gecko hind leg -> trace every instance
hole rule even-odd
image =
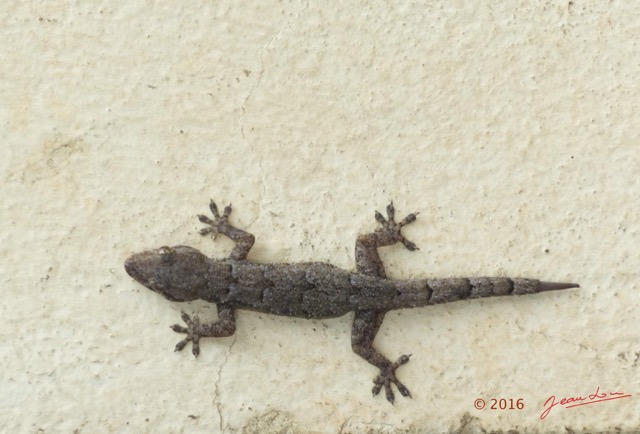
[[[394,363],[373,348],[372,344],[376,334],[384,318],[386,312],[382,312],[373,310],[356,311],[352,329],[352,350],[366,361],[380,369],[380,374],[373,379],[374,384],[372,392],[375,397],[384,386],[387,401],[393,404],[395,397],[390,384],[394,384],[402,395],[406,397],[411,397],[410,390],[395,377],[395,370],[409,361],[410,355],[403,355]]]
[[[352,350],[364,360],[380,369],[380,373],[374,380],[373,395],[377,395],[384,386],[387,401],[393,404],[395,397],[390,384],[394,384],[402,395],[406,397],[411,397],[409,390],[395,376],[396,369],[409,361],[410,355],[402,355],[394,364],[373,347],[373,342],[386,312],[373,310],[356,311],[352,327]],[[418,249],[416,245],[405,238],[400,232],[403,227],[415,221],[418,213],[411,213],[398,223],[395,222],[395,209],[392,201],[386,208],[387,216],[386,220],[377,210],[374,217],[383,226],[370,233],[358,236],[355,248],[355,257],[357,272],[367,275],[386,279],[386,273],[377,249],[381,247],[393,245],[399,242],[403,244],[408,250],[413,251]]]
[[[392,202],[386,208],[387,216],[386,220],[377,210],[374,217],[382,226],[375,230],[374,232],[358,236],[355,248],[355,259],[358,272],[369,275],[386,278],[385,270],[377,250],[379,247],[390,246],[401,242],[408,250],[413,251],[418,250],[417,246],[402,235],[401,231],[403,227],[415,221],[418,213],[412,213],[408,215],[400,222],[395,222],[395,209]]]
[[[199,232],[202,236],[211,233],[215,236],[219,233],[224,235],[233,240],[236,244],[229,256],[231,259],[240,260],[246,259],[249,252],[255,241],[254,235],[233,226],[227,221],[232,209],[231,203],[224,208],[222,215],[219,214],[218,207],[212,199],[208,205],[215,220],[212,220],[208,217],[204,215],[198,215],[198,220],[210,226],[203,228]]]

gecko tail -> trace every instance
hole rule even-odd
[[[509,295],[521,295],[532,294],[549,291],[569,289],[579,287],[579,284],[573,283],[550,282],[540,281],[533,279],[512,278],[514,279],[503,279],[511,283],[512,287]],[[496,294],[495,291],[492,295],[491,292],[486,290],[491,287],[496,289],[500,287],[500,283],[504,281],[500,279],[488,279],[493,285],[490,286],[482,285],[483,281],[480,282],[482,290],[478,292],[484,293],[480,296],[487,296],[502,295],[499,289]]]
[[[534,279],[497,277],[476,277],[472,278],[454,278],[398,281],[394,282],[395,296],[389,299],[391,309],[422,306],[453,302],[461,300],[501,296],[515,296],[533,294],[550,291],[577,288],[581,285],[575,283],[547,282]]]
[[[478,278],[457,279],[427,280],[427,283],[432,292],[430,299],[431,304],[435,304],[463,299],[469,299],[510,295],[521,295],[534,294],[542,292],[575,288],[580,286],[575,283],[545,282],[534,279],[518,278],[484,277],[476,277]]]
[[[541,281],[540,280],[538,290],[541,292],[557,290],[569,289],[574,288],[579,288],[580,286],[579,284],[575,283],[548,282]]]

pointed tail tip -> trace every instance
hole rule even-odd
[[[539,284],[539,288],[540,292],[556,290],[560,290],[574,288],[578,288],[581,286],[576,283],[570,283],[548,282],[542,282],[542,280]]]

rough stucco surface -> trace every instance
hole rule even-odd
[[[0,171],[2,175],[0,249],[1,313],[0,427],[3,432],[283,432],[300,433],[529,432],[636,432],[640,431],[639,258],[640,161],[638,109],[640,98],[639,3],[599,1],[475,2],[446,1],[361,3],[282,1],[133,2],[4,2],[0,7]],[[233,222],[257,235],[250,259],[257,261],[322,260],[353,269],[353,244],[357,234],[375,228],[373,213],[393,199],[400,214],[419,210],[419,220],[405,232],[422,250],[411,253],[396,245],[383,251],[390,277],[504,275],[580,282],[580,289],[526,297],[485,299],[389,313],[375,343],[392,360],[406,352],[414,356],[397,374],[413,392],[413,399],[398,397],[395,406],[369,394],[376,370],[350,351],[350,316],[319,322],[240,312],[234,337],[204,340],[200,359],[171,350],[180,337],[170,330],[182,309],[213,319],[216,307],[202,303],[174,304],[138,285],[123,271],[122,262],[132,252],[163,245],[188,244],[214,256],[225,256],[232,243],[198,236],[196,214],[205,212],[209,198],[234,204]],[[630,398],[553,411],[544,421],[539,418],[547,397],[583,397],[598,389],[631,393]],[[476,410],[475,399],[523,399],[523,410]]]

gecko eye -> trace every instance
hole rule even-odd
[[[170,247],[166,246],[162,246],[159,250],[160,257],[163,263],[170,265],[174,263],[176,258],[176,254],[175,250]]]

